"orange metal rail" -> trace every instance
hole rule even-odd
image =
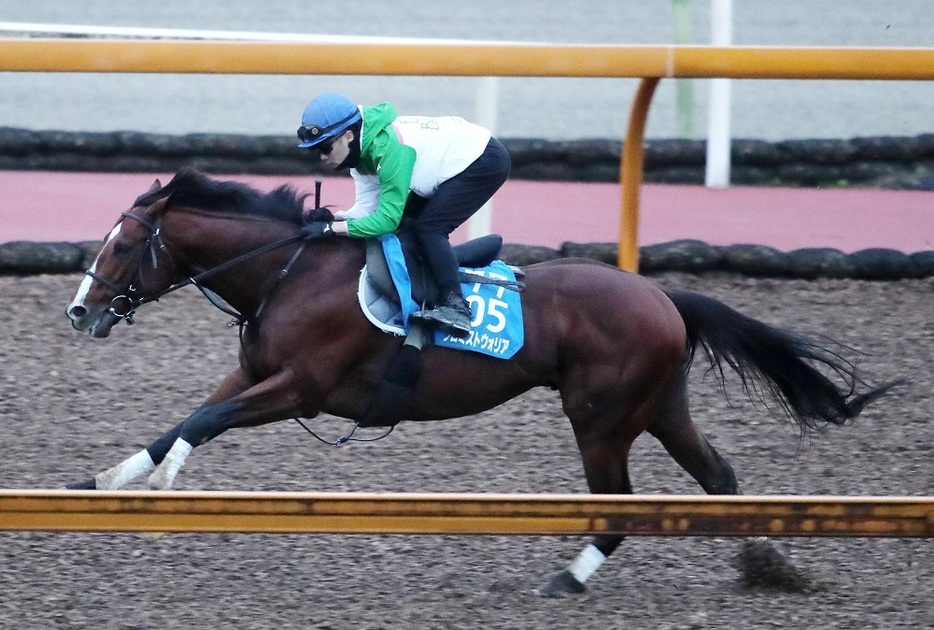
[[[234,492],[173,492],[0,490],[0,530],[14,531],[251,532],[276,533],[359,534],[582,535],[601,533],[653,536],[892,537],[934,537],[934,497],[803,497],[777,496],[713,497],[702,496],[421,494]]]
[[[73,72],[302,74],[584,77],[688,77],[701,78],[934,80],[934,48],[752,47],[593,45],[501,43],[431,43],[419,44],[371,43],[302,43],[163,40],[0,38],[0,71],[53,72]]]
[[[828,79],[871,80],[934,80],[934,48],[901,48],[698,46],[563,45],[508,43],[307,43],[163,40],[77,39],[19,39],[0,39],[0,71],[38,72],[288,74],[500,76],[568,77],[618,77],[643,78],[630,113],[629,128],[621,163],[621,227],[618,262],[621,268],[638,271],[638,201],[642,179],[644,127],[655,86],[661,78]]]

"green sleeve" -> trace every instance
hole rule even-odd
[[[379,199],[376,212],[368,216],[348,221],[348,234],[353,237],[374,237],[394,232],[400,223],[408,196],[417,152],[411,147],[403,144],[388,133],[382,131],[367,150],[370,155],[361,156],[360,170],[375,171],[380,183]]]

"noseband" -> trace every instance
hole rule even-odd
[[[111,302],[109,312],[120,319],[124,319],[129,324],[133,324],[133,317],[137,308],[144,302],[156,299],[138,295],[139,289],[138,285],[142,283],[142,259],[145,254],[141,254],[135,278],[135,282],[131,282],[124,291],[115,282],[101,276],[90,269],[86,270],[85,274],[113,291],[115,295]],[[148,229],[150,233],[145,246],[150,252],[153,270],[158,269],[158,249],[169,253],[161,234],[161,217],[154,223],[129,212],[123,212],[120,217],[132,219]],[[124,303],[127,310],[121,311],[118,305]]]

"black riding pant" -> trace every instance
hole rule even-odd
[[[498,139],[491,138],[484,152],[462,172],[441,184],[429,200],[410,192],[404,215],[410,228],[414,234],[422,254],[435,277],[442,301],[450,292],[461,296],[457,262],[449,241],[449,235],[482,207],[504,183],[511,169],[511,159],[507,150]]]

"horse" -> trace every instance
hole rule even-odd
[[[602,494],[632,494],[627,458],[634,440],[645,431],[658,439],[673,459],[711,495],[734,495],[740,492],[733,468],[706,439],[692,419],[688,404],[688,374],[698,349],[704,353],[722,388],[727,367],[740,375],[746,396],[776,403],[802,433],[851,421],[869,404],[886,394],[893,384],[871,385],[829,340],[819,342],[748,317],[712,297],[661,286],[649,278],[589,259],[560,259],[526,266],[523,271],[522,315],[526,344],[508,360],[429,344],[419,354],[421,369],[402,419],[417,422],[458,418],[491,409],[535,387],[557,389],[580,453],[589,491]],[[192,169],[181,169],[165,187],[157,179],[116,222],[66,310],[74,329],[104,339],[122,318],[130,322],[135,309],[178,287],[193,284],[241,316],[239,363],[191,415],[127,460],[69,488],[115,490],[146,474],[150,489],[168,490],[191,452],[230,429],[314,416],[322,412],[360,422],[366,416],[385,373],[404,342],[401,337],[380,331],[363,316],[357,298],[358,276],[366,261],[364,240],[333,236],[311,240],[302,238],[304,195],[285,185],[265,194],[239,182],[216,180]],[[538,592],[550,596],[584,592],[585,582],[624,540],[618,535],[597,535],[573,561],[547,579]]]

